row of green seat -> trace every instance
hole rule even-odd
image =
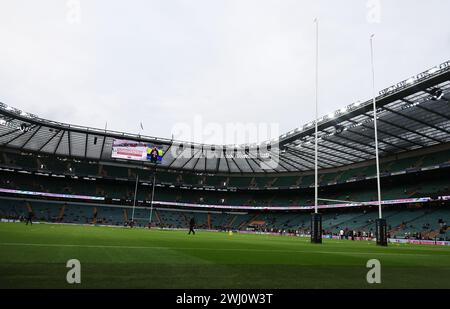
[[[286,231],[298,231],[309,234],[310,212],[293,212],[226,213],[218,212],[160,209],[156,209],[152,212],[147,208],[139,208],[111,207],[104,205],[84,205],[69,203],[58,203],[43,201],[35,201],[28,203],[18,200],[5,199],[0,197],[0,218],[9,219],[18,219],[26,217],[30,206],[34,214],[34,220],[50,222],[88,224],[123,225],[133,218],[136,226],[145,226],[149,224],[151,214],[153,224],[160,227],[169,228],[187,228],[191,218],[195,219],[197,228],[212,229],[224,229],[243,230],[255,226],[258,230],[275,232]],[[387,220],[390,237],[402,238],[414,234],[420,234],[424,238],[430,236],[448,240],[449,235],[448,224],[450,217],[450,208],[442,206],[408,208],[400,206],[383,207],[383,216]],[[375,227],[375,221],[378,217],[378,211],[375,206],[361,209],[328,210],[324,213],[322,219],[322,226],[325,233],[338,235],[342,229],[347,235],[350,230],[356,234],[367,233],[374,233]]]

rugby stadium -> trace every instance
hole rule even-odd
[[[81,288],[413,288],[449,288],[450,266],[450,72],[450,62],[444,62],[380,91],[376,97],[382,214],[386,222],[387,246],[376,246],[376,224],[379,214],[377,194],[374,125],[372,100],[347,105],[317,120],[319,211],[321,215],[320,244],[311,242],[311,218],[315,205],[315,120],[265,143],[237,145],[211,145],[87,127],[42,118],[11,106],[12,102],[0,103],[0,288],[71,288],[66,279],[66,262],[71,259],[80,260],[83,272]],[[373,286],[366,281],[366,263],[370,258],[381,261],[383,278],[381,285]],[[187,235],[191,221],[195,221],[195,235]]]

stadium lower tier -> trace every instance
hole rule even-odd
[[[129,225],[133,217],[134,226],[148,228],[151,216],[151,226],[163,228],[187,228],[191,218],[195,218],[197,228],[203,229],[224,230],[256,231],[286,234],[309,234],[310,219],[311,215],[309,211],[267,212],[231,212],[172,209],[168,208],[159,208],[120,206],[52,201],[28,200],[0,197],[0,217],[4,220],[24,220],[31,209],[36,221],[59,223],[92,224],[123,226]],[[446,205],[418,205],[396,205],[383,207],[383,215],[388,223],[389,236],[393,238],[402,238],[450,240],[450,230],[447,225],[450,219],[450,207]],[[345,235],[368,236],[373,235],[375,228],[375,221],[378,217],[378,207],[357,207],[349,209],[330,209],[323,211],[323,226],[324,234],[338,235],[343,230]]]
[[[135,190],[137,189],[136,200],[137,205],[146,205],[152,198],[152,184],[140,182],[136,189],[136,182],[123,180],[99,179],[90,180],[80,177],[64,176],[58,177],[7,171],[0,171],[0,189],[87,196],[98,197],[110,204],[132,205],[134,201]],[[176,203],[188,203],[198,205],[217,205],[275,207],[307,206],[313,204],[314,198],[314,188],[309,188],[286,190],[208,190],[156,185],[153,200],[158,201]],[[382,179],[382,200],[389,200],[446,196],[450,196],[450,168],[404,175],[393,176]],[[375,201],[377,196],[375,179],[321,187],[319,187],[319,198],[323,199],[322,204],[333,203],[325,200],[337,200],[347,202],[362,202]]]

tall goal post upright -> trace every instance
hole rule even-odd
[[[134,195],[133,201],[132,216],[132,222],[134,222],[134,217],[136,204],[137,194],[138,187],[139,177],[138,173],[136,173],[136,179]]]
[[[387,246],[387,224],[386,220],[382,216],[381,190],[380,171],[379,154],[378,141],[377,118],[376,96],[375,83],[374,53],[373,43],[374,34],[372,34],[370,38],[371,59],[372,79],[373,101],[373,109],[374,129],[375,155],[376,159],[377,187],[378,207],[379,213],[379,217],[376,221],[376,241],[377,245],[382,246]]]
[[[316,46],[315,73],[316,73],[315,80],[315,160],[314,164],[315,168],[315,186],[314,184],[315,191],[314,208],[314,212],[311,216],[311,243],[322,243],[322,218],[320,213],[318,213],[318,95],[319,73],[318,71],[319,67],[319,23],[318,18],[315,18],[314,22],[316,26]]]
[[[154,195],[155,191],[156,179],[156,168],[155,168],[153,173],[152,190],[151,198],[150,211],[149,223],[149,227],[151,227],[153,212]]]

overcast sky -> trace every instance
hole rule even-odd
[[[157,1],[65,0],[1,0],[0,8],[0,101],[50,120],[103,128],[108,121],[108,129],[138,133],[141,120],[144,127],[142,134],[170,138],[173,129],[185,124],[192,126],[200,116],[204,124],[279,124],[280,134],[302,125],[314,118],[314,96],[315,16],[320,19],[320,75],[319,114],[324,115],[351,103],[371,97],[369,35],[375,33],[375,55],[377,91],[450,59],[450,1],[446,0],[369,0],[316,1],[284,0],[166,0]],[[235,143],[230,137],[203,139],[198,136],[187,139],[213,143]],[[76,15],[78,3],[81,13]]]

